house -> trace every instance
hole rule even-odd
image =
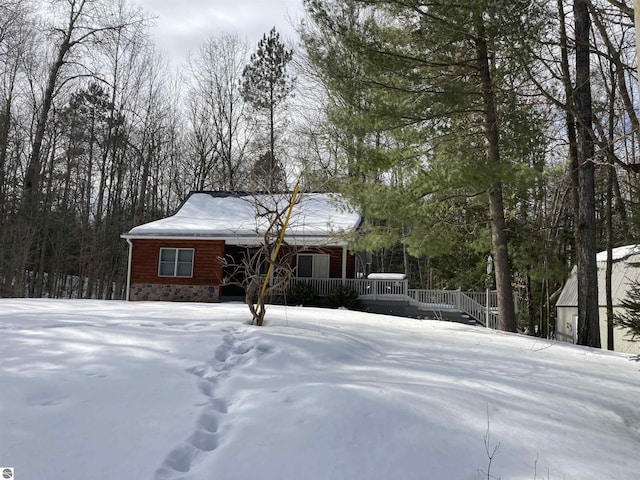
[[[220,258],[237,258],[245,252],[260,247],[269,221],[261,214],[262,206],[270,206],[284,212],[289,204],[291,195],[255,195],[226,192],[191,192],[172,216],[135,227],[121,236],[129,243],[127,290],[127,300],[152,300],[218,302],[222,297],[242,295],[243,291],[236,285],[226,285],[225,278],[229,276]],[[287,245],[296,249],[294,269],[298,277],[353,279],[362,266],[349,251],[345,235],[356,231],[361,222],[360,216],[345,209],[340,197],[330,194],[306,193],[301,195],[294,206],[284,240]]]
[[[612,268],[611,286],[614,312],[621,310],[621,301],[625,299],[630,286],[635,282],[640,281],[640,245],[630,245],[613,249],[612,256],[613,261]],[[576,267],[575,266],[563,288],[556,304],[557,313],[556,328],[556,339],[569,342],[576,343],[578,326],[577,285]],[[602,348],[607,348],[606,286],[606,273],[607,251],[597,253],[599,311],[601,342]],[[640,343],[630,341],[626,331],[616,327],[614,331],[614,350],[619,352],[635,354],[640,354]]]

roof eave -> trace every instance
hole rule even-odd
[[[247,245],[255,246],[263,244],[263,238],[256,236],[241,236],[201,234],[202,235],[179,235],[147,234],[149,235],[125,233],[121,235],[121,238],[129,240],[137,240],[141,239],[152,240],[172,240],[223,241],[228,245]],[[292,245],[315,246],[347,246],[348,242],[337,237],[321,236],[284,236],[285,243]]]

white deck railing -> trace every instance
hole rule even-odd
[[[484,325],[494,329],[497,329],[497,296],[495,291],[485,292],[464,292],[460,290],[424,290],[410,289],[408,293],[410,298],[416,303],[426,308],[436,311],[443,310],[455,310],[463,312],[471,316]]]
[[[292,278],[291,283],[305,283],[310,284],[319,296],[326,296],[337,286],[344,285],[356,291],[360,298],[372,300],[391,299],[407,299],[415,306],[433,311],[454,310],[466,313],[490,328],[497,328],[497,296],[495,291],[485,292],[463,292],[459,290],[434,290],[408,289],[408,280],[380,279],[362,279]]]
[[[340,285],[344,285],[356,291],[361,298],[380,299],[386,297],[396,297],[402,295],[406,296],[408,291],[408,282],[405,280],[385,280],[363,279],[335,279],[300,278],[296,277],[291,279],[291,283],[306,283],[311,285],[319,296],[326,296],[335,288]]]

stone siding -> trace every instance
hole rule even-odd
[[[130,291],[130,301],[168,301],[201,302],[219,302],[219,287],[215,286],[197,285],[182,285],[160,284],[132,284]]]

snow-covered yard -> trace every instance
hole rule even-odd
[[[0,465],[14,467],[16,480],[187,479],[236,480],[338,480],[487,479],[488,452],[498,448],[489,469],[492,477],[508,480],[601,479],[631,480],[640,478],[640,365],[623,355],[460,325],[322,309],[268,307],[266,328],[247,326],[248,311],[243,304],[194,304],[0,299]]]

